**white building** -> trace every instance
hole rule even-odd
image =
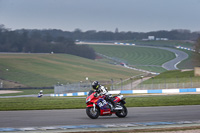
[[[148,36],[148,40],[155,40],[155,36]]]
[[[164,40],[165,41],[169,39],[167,38],[156,38],[156,40]]]

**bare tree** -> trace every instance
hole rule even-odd
[[[197,40],[195,44],[195,48],[194,46],[195,50],[195,54],[194,52],[192,62],[194,66],[200,66],[200,35],[197,39]]]
[[[198,53],[200,52],[200,36],[199,36],[195,44],[195,52]]]

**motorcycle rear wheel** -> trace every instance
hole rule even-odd
[[[115,113],[117,117],[118,116],[119,118],[123,118],[127,116],[128,112],[127,108],[123,105],[122,108],[124,109],[121,111],[119,111]]]
[[[99,117],[100,113],[98,109],[96,107],[94,111],[93,107],[87,107],[86,110],[87,115],[92,119],[97,119]]]

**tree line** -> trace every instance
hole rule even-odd
[[[83,57],[85,58],[94,59],[96,58],[95,52],[93,49],[86,45],[76,45],[73,39],[66,37],[62,35],[53,36],[53,34],[47,32],[45,33],[41,32],[43,31],[33,30],[16,30],[12,31],[7,29],[2,25],[0,25],[0,52],[17,52],[36,53],[63,53],[70,54]]]
[[[119,32],[118,28],[116,28],[115,32],[107,31],[103,31],[89,30],[84,32],[79,29],[75,29],[73,32],[68,31],[64,31],[57,29],[45,29],[39,30],[35,29],[29,30],[30,29],[11,30],[7,29],[4,25],[0,25],[0,52],[20,52],[43,53],[47,53],[51,52],[58,53],[64,53],[71,54],[91,59],[95,59],[95,51],[87,45],[76,45],[74,40],[87,41],[107,41],[130,40],[140,40],[148,38],[148,36],[154,36],[157,38],[167,38],[170,40],[189,40],[196,41],[199,36],[199,32],[192,32],[189,30],[183,30],[181,29],[177,30],[165,31],[165,30],[150,32],[130,32],[132,31],[126,32]]]
[[[89,41],[101,41],[128,40],[138,40],[147,39],[149,35],[150,36],[154,36],[157,38],[167,38],[170,40],[189,40],[196,41],[200,33],[200,31],[198,32],[192,32],[189,30],[179,29],[168,31],[164,30],[148,32],[131,32],[133,31],[125,32],[121,31],[121,32],[116,28],[115,32],[107,31],[102,31],[90,30],[83,32],[83,31],[79,29],[75,29],[75,30],[71,32],[69,31],[64,31],[56,29],[52,29],[34,30],[25,30],[30,34],[36,32],[40,33],[42,35],[50,35],[54,37],[62,36],[68,38],[70,38],[74,40]],[[16,30],[19,32],[24,31],[22,30]]]

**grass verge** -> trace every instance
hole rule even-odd
[[[86,107],[85,100],[85,98],[76,98],[70,97],[72,98],[60,97],[46,97],[40,98],[34,97],[31,97],[27,98],[1,98],[0,101],[0,111],[17,110],[42,110],[61,109],[82,109]],[[139,97],[128,97],[126,100],[127,104],[125,105],[128,107],[140,107],[159,106],[168,106],[187,105],[199,105],[200,103],[200,95],[196,94],[191,95],[187,94],[186,95],[182,95],[164,96],[159,96]]]

